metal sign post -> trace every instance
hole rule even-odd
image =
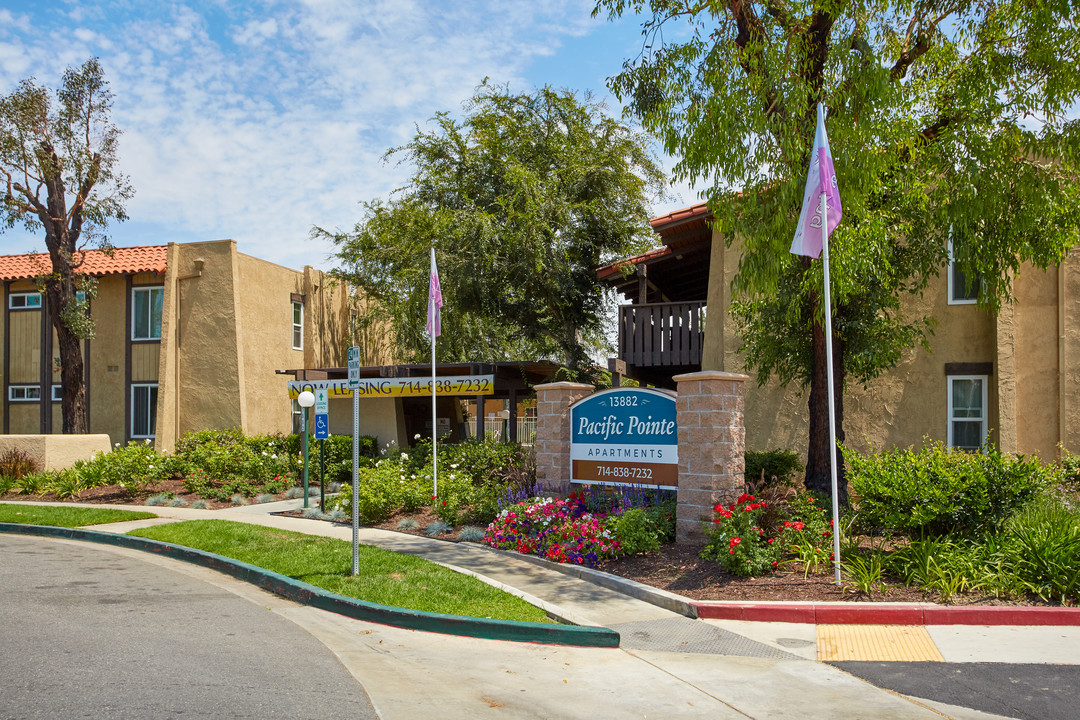
[[[360,384],[360,347],[350,347],[348,351],[348,379],[349,387],[352,391],[353,407],[352,464],[352,558],[353,564],[352,573],[353,577],[359,574],[358,532],[359,526],[358,494],[359,436],[359,397],[357,390]]]

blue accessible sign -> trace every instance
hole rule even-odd
[[[678,448],[676,403],[674,395],[664,391],[641,388],[615,388],[591,395],[571,406],[571,482],[578,483],[620,485],[643,485],[676,487],[678,483]]]

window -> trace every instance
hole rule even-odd
[[[948,445],[953,448],[978,451],[983,445],[987,432],[987,398],[988,376],[948,376]]]
[[[292,403],[292,434],[300,435],[303,431],[302,424],[302,409],[297,400],[293,398]]]
[[[131,419],[132,417],[131,438],[150,438],[155,437],[158,388],[157,384],[132,385],[131,401],[132,405]]]
[[[8,297],[9,308],[14,310],[37,309],[41,308],[41,294],[37,292],[23,292],[21,293],[10,293]]]
[[[36,402],[40,400],[40,385],[11,385],[8,389],[8,399],[12,402]]]
[[[62,402],[63,393],[62,390],[62,385],[57,384],[53,384],[51,387],[52,402]]]
[[[162,286],[133,287],[132,296],[133,317],[132,340],[160,340],[164,290]]]
[[[948,283],[948,304],[976,304],[980,288],[980,283],[978,277],[970,279],[966,277],[956,264],[953,258],[952,242],[950,239],[948,248],[949,256]]]
[[[299,350],[303,349],[303,303],[294,301],[292,304],[293,315],[292,330],[292,347]]]

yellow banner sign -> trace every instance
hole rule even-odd
[[[356,391],[359,397],[410,397],[431,396],[432,378],[372,378],[360,380],[360,384]],[[463,395],[468,396],[494,394],[494,375],[477,375],[475,376],[440,376],[435,379],[437,396]],[[322,381],[292,381],[288,382],[289,398],[296,399],[301,391],[313,391],[317,389],[325,389],[329,399],[353,397],[347,380],[324,380]]]

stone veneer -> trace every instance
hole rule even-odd
[[[703,544],[707,541],[706,526],[714,517],[713,506],[718,503],[731,503],[744,489],[744,461],[745,439],[744,414],[744,386],[749,376],[716,371],[705,371],[675,376],[678,395],[676,403],[678,423],[679,480],[676,517],[676,541],[685,544]]]
[[[537,482],[547,490],[556,490],[570,481],[570,406],[575,402],[591,394],[595,388],[587,384],[566,382],[535,385],[537,396],[537,419],[535,443]]]
[[[718,503],[731,503],[744,489],[744,386],[749,376],[715,371],[706,371],[676,376],[679,468],[676,520],[676,542],[703,545],[707,540],[707,525],[714,517],[713,506]],[[594,387],[585,384],[561,382],[537,385],[537,421],[535,447],[537,481],[546,490],[557,490],[570,480],[570,405],[593,393]]]

